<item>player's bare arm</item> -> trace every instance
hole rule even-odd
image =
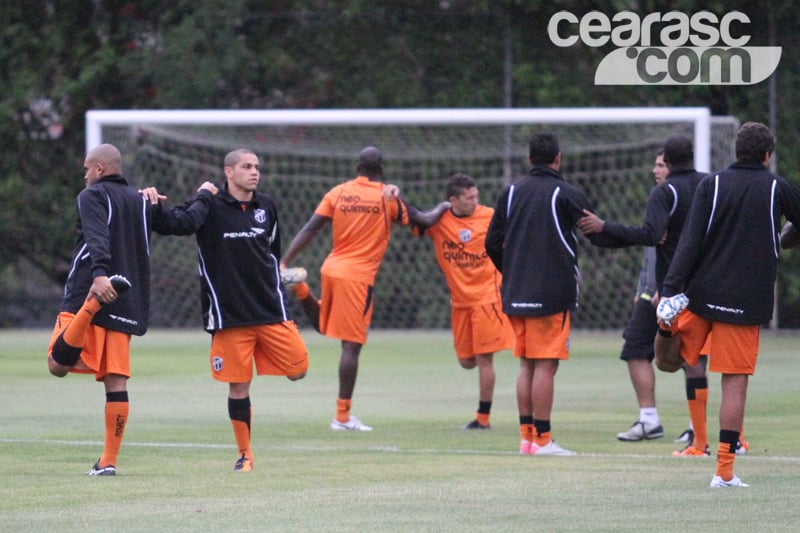
[[[315,213],[311,217],[296,235],[291,242],[285,253],[281,256],[280,267],[283,268],[287,267],[291,262],[320,231],[325,225],[329,223],[331,219]]]
[[[408,208],[409,215],[409,219],[412,224],[423,228],[427,228],[435,224],[447,210],[451,208],[451,203],[448,201],[443,201],[433,208],[427,211],[422,211],[410,204],[405,202]]]

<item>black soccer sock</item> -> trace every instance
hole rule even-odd
[[[250,397],[240,399],[236,399],[228,398],[228,410],[230,419],[246,423],[249,430],[251,418],[251,406]]]
[[[719,436],[719,441],[721,445],[728,445],[728,453],[735,453],[736,449],[738,448],[740,433],[739,431],[728,430],[720,429]]]
[[[533,422],[537,435],[540,436],[550,432],[551,428],[550,420],[540,420],[534,419]]]
[[[479,401],[479,406],[477,412],[481,414],[487,414],[487,415],[491,413],[491,409],[492,403],[491,401]]]
[[[708,383],[706,377],[698,377],[696,378],[688,378],[686,381],[686,394],[687,400],[696,400],[696,390],[701,389],[708,389]]]
[[[71,346],[65,342],[62,333],[56,340],[51,351],[51,356],[56,363],[63,366],[71,367],[75,365],[78,361],[83,348]]]

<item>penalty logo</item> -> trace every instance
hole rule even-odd
[[[214,371],[218,372],[222,370],[223,364],[223,358],[219,356],[213,356],[212,361],[212,366]]]
[[[746,31],[751,19],[741,11],[731,11],[720,18],[710,11],[701,11],[691,15],[676,11],[651,13],[641,18],[634,12],[624,10],[610,17],[598,11],[591,11],[580,18],[568,11],[559,11],[548,22],[548,36],[555,46],[568,47],[580,42],[589,47],[612,45],[618,47],[602,59],[595,72],[595,85],[751,85],[763,81],[775,71],[781,58],[782,47],[746,46],[752,36]]]

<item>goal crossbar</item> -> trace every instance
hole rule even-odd
[[[87,151],[103,143],[102,126],[146,125],[172,124],[177,125],[324,125],[328,126],[345,125],[475,125],[641,123],[691,122],[693,126],[695,165],[699,171],[711,171],[711,115],[708,108],[700,107],[596,107],[592,108],[516,108],[392,109],[262,110],[91,110],[86,113],[86,145]]]

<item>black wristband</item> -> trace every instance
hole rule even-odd
[[[658,329],[658,334],[663,337],[668,338],[672,337],[673,335],[671,330],[662,329],[660,326]]]

